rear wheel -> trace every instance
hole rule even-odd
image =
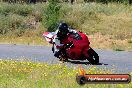
[[[98,64],[99,62],[99,57],[97,53],[91,48],[88,50],[89,57],[88,60],[91,64]]]
[[[65,50],[63,49],[61,49],[60,52],[59,60],[63,62],[63,63],[68,61],[68,58]]]

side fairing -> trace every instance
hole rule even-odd
[[[77,37],[77,39],[72,36],[74,35],[70,35],[64,42],[63,40],[64,44],[65,44],[69,42],[73,42],[74,46],[75,47],[69,48],[66,50],[69,57],[70,58],[77,59],[81,59],[82,54],[84,54],[84,51],[87,52],[85,51],[89,49],[89,41],[86,35],[82,33],[78,32],[78,33],[81,38],[79,40]],[[84,55],[87,56],[89,55]]]

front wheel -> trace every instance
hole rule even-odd
[[[88,51],[89,56],[88,61],[92,64],[94,65],[99,63],[99,57],[97,53],[96,53],[91,47]]]
[[[68,61],[68,59],[63,57],[59,57],[59,61],[63,62],[63,63]]]

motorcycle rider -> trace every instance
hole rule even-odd
[[[62,48],[64,44],[62,44],[62,40],[63,40],[68,37],[69,34],[75,32],[76,32],[76,31],[69,28],[67,24],[63,22],[64,23],[60,23],[56,31],[55,32],[56,35],[53,40],[54,44],[53,43],[52,51],[54,52],[54,56],[58,58],[59,58],[60,52],[61,47]],[[54,45],[55,43],[55,47]]]

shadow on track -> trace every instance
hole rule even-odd
[[[87,62],[75,61],[68,60],[67,62],[69,62],[73,64],[80,64],[91,65],[89,62]],[[99,63],[97,64],[95,65],[107,65],[109,64]]]

